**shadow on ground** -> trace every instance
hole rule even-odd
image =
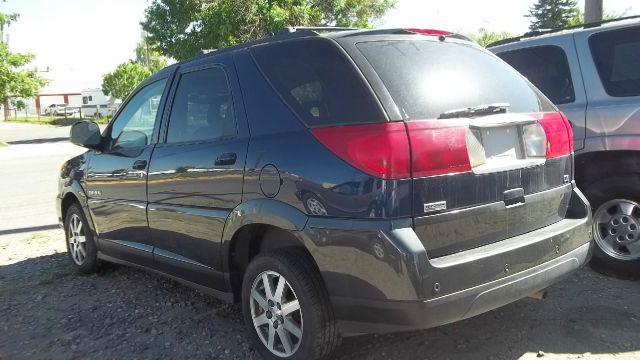
[[[70,271],[66,254],[54,254],[0,267],[0,358],[171,358],[177,356],[192,359],[209,358],[258,359],[248,341],[237,306],[228,305],[162,277],[139,270],[111,265],[99,274],[81,276]],[[526,299],[486,314],[454,324],[424,331],[387,335],[369,335],[345,339],[334,359],[516,359],[541,350],[548,354],[581,354],[589,352],[595,355],[640,351],[640,283],[606,278],[584,268],[581,272],[553,287],[547,300],[541,301]]]
[[[8,141],[7,144],[12,145],[17,145],[36,144],[40,144],[58,142],[68,141],[70,137],[56,137],[54,138],[44,138],[34,139],[24,140]]]

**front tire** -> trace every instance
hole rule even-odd
[[[637,190],[621,181],[613,179],[589,187],[585,192],[592,206],[594,223],[593,228],[595,245],[592,259],[590,265],[596,271],[609,275],[628,278],[640,278],[640,195]]]
[[[272,252],[258,255],[250,263],[245,273],[242,288],[242,306],[245,323],[258,351],[264,359],[289,359],[312,360],[327,358],[339,343],[339,335],[327,293],[319,273],[308,254],[298,249],[279,249]]]
[[[68,255],[74,267],[78,272],[86,274],[97,271],[99,263],[97,256],[97,248],[87,221],[82,210],[78,204],[73,204],[68,209],[65,218],[65,236]]]

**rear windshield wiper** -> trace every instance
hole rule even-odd
[[[439,115],[438,119],[447,119],[465,117],[470,117],[482,115],[490,115],[495,114],[506,113],[508,108],[510,107],[510,103],[495,103],[493,104],[479,105],[474,107],[470,107],[463,109],[459,109],[447,111]]]

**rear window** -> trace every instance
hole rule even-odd
[[[497,55],[521,73],[551,100],[555,104],[563,104],[570,103],[575,101],[575,94],[569,65],[566,54],[562,48],[555,46],[541,46],[505,52]]]
[[[608,31],[596,34],[590,37],[589,42],[595,64],[604,87],[606,91],[610,96],[617,97],[623,97],[636,96],[640,95],[640,27]]]
[[[552,104],[542,96],[515,70],[497,58],[474,47],[452,42],[404,40],[361,42],[357,46],[385,84],[398,108],[407,120],[436,118],[441,114],[448,111],[481,105],[500,103],[510,103],[509,112],[525,113],[530,112],[550,111],[554,109]]]
[[[271,45],[255,47],[252,52],[260,68],[275,89],[306,125],[311,127],[344,124],[380,122],[385,120],[380,111],[379,106],[352,64],[340,53],[336,46],[327,40],[315,39],[314,40],[292,41]]]

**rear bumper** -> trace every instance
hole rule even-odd
[[[487,245],[445,256],[431,258],[409,222],[398,220],[384,222],[350,221],[342,228],[343,221],[310,218],[304,231],[308,246],[318,265],[330,295],[336,317],[344,335],[411,330],[438,326],[474,316],[510,303],[549,286],[573,272],[588,261],[592,242],[590,205],[580,191],[573,185],[566,218],[549,226]]]
[[[376,333],[422,329],[442,325],[475,316],[513,302],[535,292],[546,288],[579,268],[588,260],[591,244],[587,243],[551,261],[510,276],[447,295],[424,301],[377,301],[343,298],[332,298],[333,304],[341,325],[341,329],[345,334]]]

